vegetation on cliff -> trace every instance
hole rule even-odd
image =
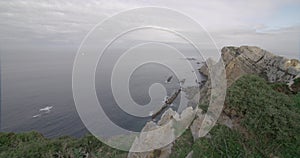
[[[194,143],[189,131],[188,131],[176,141],[172,155],[175,157],[184,157],[189,151],[193,150],[193,157],[277,157],[297,157],[300,153],[300,135],[299,133],[300,127],[299,123],[300,119],[300,93],[283,93],[287,91],[277,91],[278,87],[282,88],[286,86],[285,84],[269,84],[262,78],[252,75],[247,75],[242,77],[238,80],[228,89],[224,111],[233,121],[233,125],[232,129],[220,124],[215,126],[206,137],[198,139]],[[175,151],[180,151],[179,154]]]

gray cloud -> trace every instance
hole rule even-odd
[[[218,46],[229,45],[240,45],[244,44],[257,45],[269,50],[291,57],[297,57],[300,51],[299,44],[299,37],[300,31],[299,26],[294,26],[282,28],[275,30],[269,30],[267,24],[263,20],[270,18],[278,8],[286,4],[290,4],[297,3],[297,1],[255,0],[250,3],[226,0],[224,1],[199,1],[195,0],[185,1],[160,0],[146,1],[119,0],[101,1],[96,0],[82,1],[77,0],[65,1],[54,0],[48,1],[38,1],[30,0],[26,1],[13,0],[9,1],[0,1],[0,27],[1,35],[0,40],[2,49],[9,48],[16,44],[34,47],[38,45],[74,45],[76,48],[88,31],[96,24],[108,17],[118,12],[133,8],[147,6],[152,6],[167,7],[178,10],[190,16],[205,27],[213,36]],[[130,38],[139,40],[139,36]]]

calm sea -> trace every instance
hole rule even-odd
[[[65,52],[50,52],[52,51],[42,52],[35,51],[33,52],[1,53],[1,62],[2,102],[1,111],[1,131],[10,132],[20,132],[36,130],[48,137],[55,137],[65,135],[69,135],[77,137],[84,135],[88,132],[79,117],[74,104],[72,90],[72,74],[73,62],[75,57],[75,53]],[[174,75],[169,69],[153,64],[146,64],[135,71],[132,76],[132,80],[130,83],[130,90],[132,97],[137,103],[142,105],[147,104],[150,100],[148,93],[148,89],[150,85],[157,82],[163,84],[166,88],[169,96],[175,90],[179,88],[179,79],[173,77],[170,83],[166,83],[167,78]],[[116,122],[118,125],[128,129],[141,129],[145,123],[149,118],[140,119],[129,115],[121,111],[116,106],[111,95],[102,95],[101,91],[104,92],[109,91],[107,86],[101,86],[102,82],[101,75],[96,75],[96,86],[98,97],[104,107],[112,120]],[[198,61],[190,60],[196,68],[199,65]],[[177,109],[176,105],[179,100],[177,99],[172,108]],[[194,54],[187,53],[189,57]]]

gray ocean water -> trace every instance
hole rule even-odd
[[[73,99],[72,88],[72,73],[73,63],[76,53],[74,52],[31,51],[27,52],[18,51],[18,52],[1,53],[1,58],[2,100],[1,109],[1,131],[10,132],[20,132],[36,130],[48,137],[55,137],[65,135],[70,135],[75,137],[79,137],[84,135],[88,132],[77,113]],[[132,76],[130,91],[133,99],[139,104],[147,104],[150,100],[148,94],[148,89],[150,85],[157,82],[163,84],[166,88],[169,96],[173,91],[179,87],[178,80],[175,76],[169,84],[165,83],[168,77],[174,74],[166,68],[162,68],[157,65],[148,64],[136,70]],[[106,108],[109,115],[112,120],[116,121],[119,126],[130,129],[137,128],[142,128],[145,123],[150,118],[139,119],[123,113],[115,106],[111,96],[105,96],[101,92],[106,92],[108,87],[101,87],[101,75],[96,76],[96,87],[98,97]],[[195,67],[199,66],[198,60],[190,60]],[[186,57],[193,57],[193,53],[187,52]],[[42,111],[41,109],[49,107],[52,109]],[[176,109],[176,105],[171,108]],[[176,100],[175,105],[179,100]]]

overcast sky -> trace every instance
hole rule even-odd
[[[286,56],[290,58],[300,58],[300,1],[278,0],[254,0],[250,1],[228,0],[211,0],[207,1],[193,0],[178,1],[172,0],[108,0],[104,1],[98,0],[88,0],[84,1],[80,0],[67,1],[57,0],[42,1],[26,0],[22,1],[16,0],[2,1],[0,3],[0,45],[3,52],[17,51],[21,49],[47,49],[54,50],[58,48],[76,50],[84,37],[91,28],[104,19],[113,15],[119,12],[134,8],[148,6],[155,6],[172,8],[182,12],[193,18],[208,30],[220,48],[226,45],[256,45],[277,54]]]

